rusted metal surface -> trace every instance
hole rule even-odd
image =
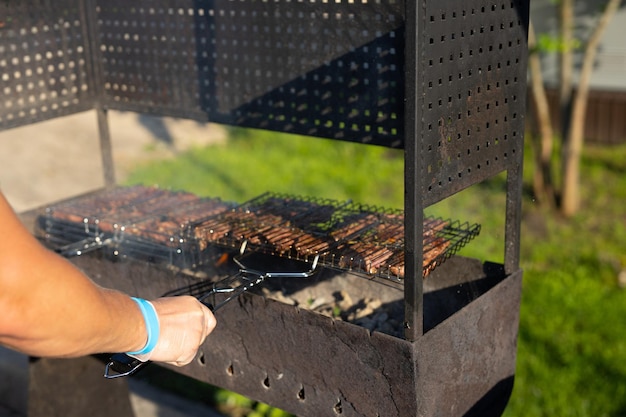
[[[498,416],[502,413],[510,395],[515,369],[515,362],[522,274],[518,271],[492,287],[478,298],[425,334],[416,344],[416,354],[419,407],[419,416],[455,416],[464,415],[487,416]],[[488,283],[474,282],[476,286]],[[452,294],[447,294],[446,299],[452,298]]]
[[[8,58],[0,62],[0,87],[9,98],[0,104],[0,128],[13,127],[90,108],[132,111],[197,119],[406,149],[407,229],[406,323],[408,340],[415,340],[422,332],[420,273],[422,224],[418,220],[425,207],[500,172],[512,170],[519,180],[525,115],[528,0],[489,2],[484,0],[424,2],[406,7],[396,0],[372,2],[276,2],[205,0],[133,2],[89,0],[50,3],[31,1],[3,3],[4,20],[0,32],[0,44]],[[509,181],[507,223],[507,271],[512,272],[519,268],[520,181]],[[106,121],[100,120],[106,183],[114,181]]]
[[[520,0],[492,3],[484,0],[424,2],[408,16],[402,1],[357,2],[288,2],[173,0],[128,2],[66,0],[54,3],[31,1],[3,3],[3,25],[0,29],[0,41],[6,61],[1,67],[0,85],[10,99],[0,105],[0,129],[97,107],[175,116],[401,148],[406,140],[403,136],[405,47],[418,52],[405,70],[420,70],[415,85],[409,86],[421,99],[409,115],[421,121],[419,138],[429,177],[425,191],[435,200],[506,167],[506,159],[519,144],[524,125],[527,2]],[[417,37],[405,45],[405,23],[418,28]]]
[[[405,305],[405,340],[378,333],[251,294],[220,312],[220,325],[205,346],[201,360],[179,371],[199,379],[226,387],[301,415],[360,416],[498,414],[503,404],[491,398],[508,397],[514,370],[521,273],[519,269],[519,232],[521,216],[521,168],[525,108],[528,0],[399,2],[392,0],[370,2],[183,0],[138,1],[66,0],[56,2],[27,0],[0,3],[0,90],[6,98],[0,103],[0,130],[89,109],[135,111],[165,116],[175,116],[405,149],[405,287],[397,299]],[[505,265],[492,274],[478,261],[454,257],[425,282],[421,278],[424,208],[505,170],[508,174],[505,238]],[[73,260],[99,283],[150,299],[189,282],[189,276],[143,262],[117,262],[91,255]],[[100,119],[106,184],[114,182],[106,120]]]
[[[505,278],[500,265],[490,274],[485,266],[474,260],[453,257],[429,278],[424,301],[428,326],[426,334],[415,343],[366,329],[254,294],[244,295],[238,301],[225,306],[218,314],[219,325],[202,348],[198,359],[187,367],[175,369],[179,372],[209,383],[227,388],[302,416],[353,416],[462,415],[502,380],[513,377],[515,365],[515,345],[521,272]],[[146,298],[155,297],[192,279],[157,266],[135,261],[115,262],[92,255],[72,259],[101,285],[111,286]],[[402,291],[389,289],[377,283],[358,278],[368,292],[393,291],[401,301]]]
[[[32,359],[29,368],[28,417],[59,417],[78,416],[105,417],[133,417],[134,413],[129,398],[128,384],[126,380],[111,381],[105,380],[102,376],[102,362],[94,357],[86,357],[75,359]]]
[[[519,232],[521,213],[521,157],[523,150],[526,86],[527,27],[529,2],[524,0],[494,2],[472,1],[429,1],[407,4],[405,19],[405,44],[404,63],[406,84],[404,90],[406,106],[404,112],[405,138],[405,213],[413,213],[406,226],[407,235],[406,260],[410,270],[422,264],[422,246],[419,238],[422,234],[421,217],[424,208],[474,184],[505,170],[510,174],[507,191],[506,258],[507,271],[512,272],[519,270]],[[422,281],[409,273],[405,279],[406,303],[406,339],[416,340],[423,334]]]
[[[424,160],[421,174],[426,177],[421,191],[424,204],[429,205],[485,178],[507,169],[523,151],[523,145],[526,93],[526,61],[527,49],[528,1],[520,0],[498,2],[478,0],[465,1],[426,1],[417,12],[416,24],[420,27],[416,48],[419,52],[417,65],[418,79],[419,112],[421,119],[418,138],[420,153]]]
[[[382,415],[398,415],[396,409],[415,409],[415,395],[407,395],[404,389],[391,393],[390,381],[402,386],[414,386],[413,346],[406,341],[381,334],[371,334],[365,329],[251,294],[227,305],[218,312],[219,326],[206,342],[198,361],[177,371],[204,381],[233,390],[304,416],[335,415],[336,410],[342,409],[343,415],[375,415],[377,409]],[[147,263],[131,262],[112,263],[95,255],[76,258],[72,261],[96,279],[99,284],[110,286],[147,298],[155,297],[190,279]],[[371,396],[370,387],[379,395]]]

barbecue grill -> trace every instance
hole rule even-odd
[[[214,262],[223,255],[219,248],[267,254],[364,275],[402,281],[404,277],[404,215],[402,211],[319,198],[265,193],[241,205],[225,202],[219,199],[200,198],[190,193],[135,186],[112,188],[96,195],[90,195],[48,207],[39,219],[36,233],[58,252],[67,257],[84,254],[97,249],[105,249],[117,256],[145,259],[175,267],[192,270]],[[424,220],[424,253],[423,276],[426,276],[479,233],[480,225],[429,217]]]
[[[400,306],[402,335],[383,333],[261,296],[260,292],[242,295],[219,311],[221,323],[195,362],[177,372],[250,396],[302,416],[500,415],[513,385],[522,272],[519,267],[519,231],[521,211],[521,168],[525,108],[528,0],[363,1],[166,0],[133,2],[92,0],[28,1],[0,3],[0,130],[93,109],[97,112],[106,187],[90,195],[99,211],[77,210],[77,201],[55,202],[48,211],[24,213],[24,221],[100,283],[143,297],[156,297],[202,279],[217,280],[233,271],[222,270],[222,254],[243,253],[307,264],[313,254],[324,270],[301,289],[286,281],[276,284],[294,293],[349,289],[377,296],[385,306]],[[117,213],[106,212],[108,197],[116,188],[106,111],[130,111],[293,133],[405,150],[405,204],[400,222],[396,212],[352,203],[262,194],[242,207],[177,191],[177,196],[191,199],[185,219],[193,218],[191,207],[197,204],[213,205],[217,211],[180,225],[172,210],[172,227],[155,234],[155,218],[133,213],[140,201],[128,206],[128,217],[121,224]],[[431,242],[424,238],[431,226],[423,209],[502,172],[507,174],[504,250],[504,263],[493,263],[457,256],[454,249],[468,243],[479,231],[475,225],[450,220],[436,237],[450,243],[433,265],[425,262]],[[124,379],[104,381],[101,364],[86,358],[76,362],[41,360],[31,363],[30,415],[51,415],[49,406],[62,415],[129,415]],[[192,234],[218,218],[234,228],[231,215],[266,210],[274,200],[289,200],[296,209],[281,227],[300,237],[329,239],[318,253],[302,251],[300,246],[269,239],[261,225],[220,236]],[[349,239],[331,240],[333,232],[357,218],[370,219]],[[169,215],[165,190],[151,191],[161,193],[153,202]],[[322,219],[311,225],[310,204],[321,208]],[[384,233],[395,228],[403,237],[389,239]],[[189,272],[201,267],[204,277]]]

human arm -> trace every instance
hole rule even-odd
[[[33,356],[58,357],[73,357],[96,353],[137,351],[142,349],[147,339],[146,325],[138,306],[127,294],[98,286],[70,262],[41,245],[22,224],[2,194],[0,194],[0,344]],[[183,365],[192,361],[199,346],[215,326],[215,318],[207,308],[192,297],[183,296],[157,299],[153,301],[160,323],[160,338],[149,359]]]

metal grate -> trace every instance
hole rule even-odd
[[[177,201],[177,194],[170,195],[171,204],[150,210],[142,219],[127,222],[120,229],[116,236],[116,245],[115,250],[117,255],[167,264],[178,267],[191,269],[210,259],[211,262],[219,260],[222,251],[204,251],[202,259],[199,258],[200,251],[196,241],[188,238],[187,230],[192,223],[208,216],[213,216],[230,209],[234,204],[225,202],[218,198],[197,198],[187,202]]]
[[[193,221],[229,209],[233,205],[216,198],[201,198],[191,193],[161,189],[153,187],[134,186],[112,188],[99,193],[70,200],[47,208],[44,215],[40,217],[37,233],[48,242],[59,252],[66,256],[74,256],[105,247],[110,249],[111,255],[137,258],[184,268],[192,268],[199,263],[196,257],[199,251],[194,242],[186,239],[186,227]],[[208,251],[203,259],[208,261]]]
[[[184,268],[215,265],[223,251],[215,248],[225,248],[229,251],[239,250],[243,254],[265,254],[365,275],[397,280],[404,279],[404,215],[402,211],[362,205],[346,201],[272,193],[265,193],[241,205],[236,205],[216,199],[201,199],[190,193],[135,186],[128,188],[121,187],[98,194],[75,199],[47,209],[40,221],[42,236],[66,256],[77,255],[104,247],[111,249],[114,255],[137,258]],[[424,258],[423,273],[424,277],[476,236],[480,230],[480,226],[428,217],[424,222]]]
[[[356,228],[349,229],[350,225],[363,215],[352,207],[351,202],[309,197],[271,193],[265,193],[228,211],[194,224],[190,229],[194,238],[201,242],[201,247],[207,247],[212,244],[238,249],[245,243],[249,251],[263,253],[308,261],[312,261],[315,256],[328,254],[336,246],[338,242],[358,233],[362,227],[367,227],[369,223],[363,222]]]
[[[123,210],[127,206],[145,200],[151,189],[139,186],[134,187],[116,188],[106,190],[90,195],[57,204],[46,208],[45,215],[40,217],[38,233],[61,250],[81,250],[80,246],[75,246],[75,242],[89,241],[100,238],[101,232],[99,225],[100,218],[111,214],[116,210]]]
[[[356,236],[339,246],[332,257],[321,258],[329,263],[329,266],[368,275],[373,275],[393,280],[401,280],[405,277],[404,241],[404,213],[398,210],[370,209],[363,208],[363,212],[375,214],[376,221]],[[480,225],[454,220],[446,220],[430,216],[424,219],[423,228],[423,262],[422,273],[424,277],[428,276],[434,269],[456,253],[480,233]]]
[[[211,244],[238,249],[244,245],[247,251],[254,253],[263,253],[306,262],[316,262],[327,267],[369,276],[377,276],[399,281],[404,278],[404,211],[369,206],[350,202],[271,193],[266,193],[231,210],[206,219],[192,226],[190,230],[203,248],[209,248]],[[427,276],[433,270],[479,234],[480,226],[429,217],[424,222],[424,254],[423,275]]]

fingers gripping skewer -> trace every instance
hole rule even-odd
[[[239,272],[214,283],[204,281],[166,293],[165,296],[192,295],[214,312],[243,293],[269,278],[308,278],[315,272],[319,256],[316,256],[313,261],[309,270],[301,272],[271,272],[255,270],[247,267],[238,259],[233,259],[239,267]],[[151,362],[143,362],[124,353],[116,353],[111,356],[105,367],[104,378],[113,379],[134,374]],[[245,241],[240,250],[241,255],[245,250]]]

